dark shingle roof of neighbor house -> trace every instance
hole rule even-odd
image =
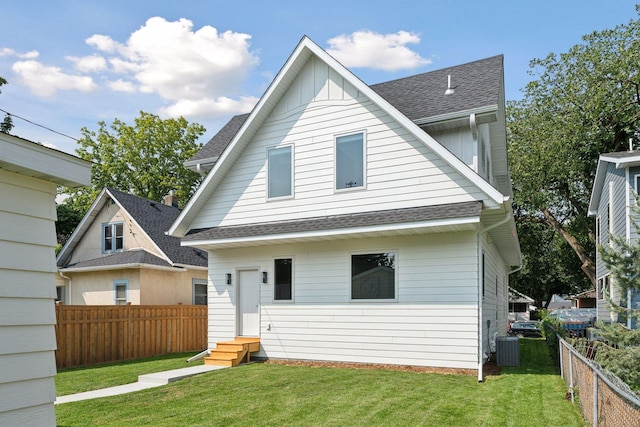
[[[181,246],[179,238],[169,236],[165,234],[179,215],[181,211],[179,208],[167,205],[122,192],[108,187],[108,190],[162,251],[170,258],[173,263],[200,266],[207,266],[207,257],[206,252],[193,248]]]
[[[136,264],[142,264],[155,265],[167,267],[171,267],[171,265],[166,261],[142,249],[137,250],[125,251],[106,256],[80,262],[70,265],[65,266],[65,268],[80,268],[91,267],[112,266]]]
[[[399,224],[444,219],[471,217],[480,216],[483,202],[477,201],[459,203],[378,211],[328,216],[272,222],[258,223],[246,225],[213,227],[208,229],[192,230],[183,240],[187,241],[208,240],[214,240],[250,237],[329,230],[333,230],[391,224]]]
[[[483,107],[498,105],[503,74],[503,55],[498,55],[489,58],[403,78],[369,86],[376,92],[411,120],[425,119],[462,111],[467,111]],[[235,116],[189,160],[189,162],[219,157],[249,116],[248,113]],[[451,95],[444,95],[451,74],[452,84],[456,92]]]

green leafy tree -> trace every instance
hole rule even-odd
[[[196,141],[205,131],[204,127],[196,123],[190,123],[184,118],[161,120],[158,116],[142,111],[139,117],[135,119],[135,125],[131,126],[116,118],[109,127],[104,121],[98,122],[99,128],[97,132],[82,127],[82,137],[79,141],[80,147],[76,151],[79,157],[93,162],[92,171],[91,186],[79,189],[62,189],[64,193],[69,194],[66,204],[76,211],[84,214],[103,187],[111,187],[159,202],[166,195],[172,190],[182,206],[187,202],[202,179],[198,173],[186,169],[183,163],[194,155],[202,146]]]
[[[0,124],[0,132],[5,133],[9,133],[13,127],[14,127],[13,122],[11,115],[7,113],[4,118],[2,122]],[[8,84],[8,81],[1,76],[0,77],[0,88],[4,85]]]
[[[584,36],[583,43],[573,46],[568,52],[558,55],[551,53],[545,59],[532,59],[530,74],[537,77],[525,87],[522,101],[510,102],[507,109],[510,168],[515,190],[514,203],[522,214],[518,220],[540,223],[566,242],[591,286],[595,286],[595,245],[593,219],[586,216],[599,153],[627,150],[629,138],[638,139],[637,130],[640,124],[640,20],[633,20],[626,24]],[[535,253],[538,242],[534,239],[522,245],[523,253]],[[539,255],[550,258],[544,263],[551,265],[557,254],[551,251]],[[564,267],[568,269],[576,262],[572,261]],[[575,276],[567,275],[566,280],[572,280]]]

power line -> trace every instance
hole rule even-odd
[[[16,115],[5,110],[1,108],[0,107],[0,111],[1,111],[7,114],[12,117],[15,117],[31,124],[42,128],[52,132],[68,138],[73,140],[77,142],[79,142],[79,140],[73,137],[50,128],[43,125],[41,125],[23,117]]]

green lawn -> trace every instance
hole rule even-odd
[[[55,406],[59,427],[92,425],[129,426],[320,426],[584,426],[578,407],[565,400],[566,387],[548,358],[544,341],[523,339],[521,343],[521,367],[503,369],[500,375],[487,377],[484,383],[478,384],[476,376],[430,374],[410,372],[340,368],[288,366],[259,363],[221,370],[183,380],[168,385],[131,394]],[[61,372],[57,383],[60,389],[75,390],[64,384],[75,379],[68,375],[77,371]],[[95,377],[104,377],[100,372],[110,366],[84,370],[95,373]],[[128,364],[129,369],[139,374],[135,364]]]

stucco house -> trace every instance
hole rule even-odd
[[[209,347],[214,350],[218,342],[240,337],[260,339],[258,357],[429,366],[477,370],[479,380],[493,337],[507,332],[508,274],[522,262],[511,207],[511,183],[507,166],[502,55],[369,87],[312,41],[304,36],[251,113],[235,117],[189,162],[189,167],[209,173],[169,231],[186,246],[207,250],[209,258]]]
[[[589,216],[596,216],[596,244],[601,245],[607,245],[611,243],[610,236],[623,236],[628,243],[638,240],[638,233],[633,224],[634,219],[631,208],[635,203],[635,199],[640,189],[640,151],[631,150],[624,152],[605,153],[599,156],[597,168],[589,205]],[[608,269],[597,251],[596,256],[597,297],[597,318],[604,321],[625,323],[630,328],[638,328],[634,319],[619,319],[617,314],[610,311],[609,305],[605,297],[606,293],[610,293],[611,298],[618,303],[631,308],[640,309],[640,293],[629,293],[623,296],[615,283],[610,277]]]
[[[0,133],[0,426],[56,426],[54,403],[56,396],[54,378],[56,371],[55,357],[56,343],[55,329],[56,319],[54,308],[55,288],[56,207],[55,202],[57,185],[77,187],[90,184],[90,163],[78,158],[8,134]]]
[[[180,213],[175,196],[167,195],[162,204],[110,188],[105,188],[96,199],[57,256],[58,275],[57,280],[58,300],[68,305],[123,305],[206,304],[207,294],[207,253],[198,249],[181,246],[179,239],[165,234]]]

